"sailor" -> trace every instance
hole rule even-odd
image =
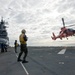
[[[17,62],[18,61],[22,61],[22,63],[27,63],[29,61],[26,61],[26,59],[28,52],[27,45],[26,40],[27,42],[27,37],[25,33],[26,33],[26,30],[24,29],[20,32],[23,33],[19,36],[20,46],[20,52],[18,58]],[[23,60],[20,59],[23,53],[24,53],[24,55]]]
[[[17,50],[18,44],[16,39],[14,43],[15,53],[17,53]]]
[[[4,52],[4,43],[1,43],[1,53]]]
[[[4,44],[4,49],[6,53],[7,51],[7,44]]]

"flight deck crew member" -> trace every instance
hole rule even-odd
[[[14,43],[15,53],[17,53],[17,48],[18,44],[16,39]]]
[[[19,37],[20,45],[20,53],[19,54],[17,62],[18,61],[23,61],[21,62],[23,63],[27,63],[29,61],[26,61],[26,59],[28,52],[27,45],[26,40],[27,42],[27,37],[25,33],[26,33],[26,30],[24,29],[23,28],[22,33]],[[21,60],[21,57],[24,52],[24,55],[23,60]]]
[[[7,51],[7,44],[4,44],[4,49],[6,53]]]
[[[1,43],[1,53],[4,52],[4,43]]]

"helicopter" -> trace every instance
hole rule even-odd
[[[69,36],[74,36],[75,34],[75,30],[74,29],[65,27],[64,17],[63,19],[62,17],[63,27],[61,28],[61,32],[60,30],[59,35],[56,36],[53,31],[52,35],[53,33],[53,36],[51,36],[52,40],[57,40],[55,39],[60,38],[62,41],[62,38],[67,38],[67,41]],[[75,25],[70,25],[73,26]]]

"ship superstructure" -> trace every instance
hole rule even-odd
[[[0,24],[0,47],[2,43],[9,45],[7,44],[9,44],[9,40],[8,35],[5,24],[5,22],[2,17]]]

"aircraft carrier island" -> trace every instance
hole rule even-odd
[[[8,35],[6,28],[6,24],[5,26],[6,23],[3,19],[2,17],[0,24],[0,46],[1,48],[1,44],[5,44],[8,45],[9,44],[9,40]]]

